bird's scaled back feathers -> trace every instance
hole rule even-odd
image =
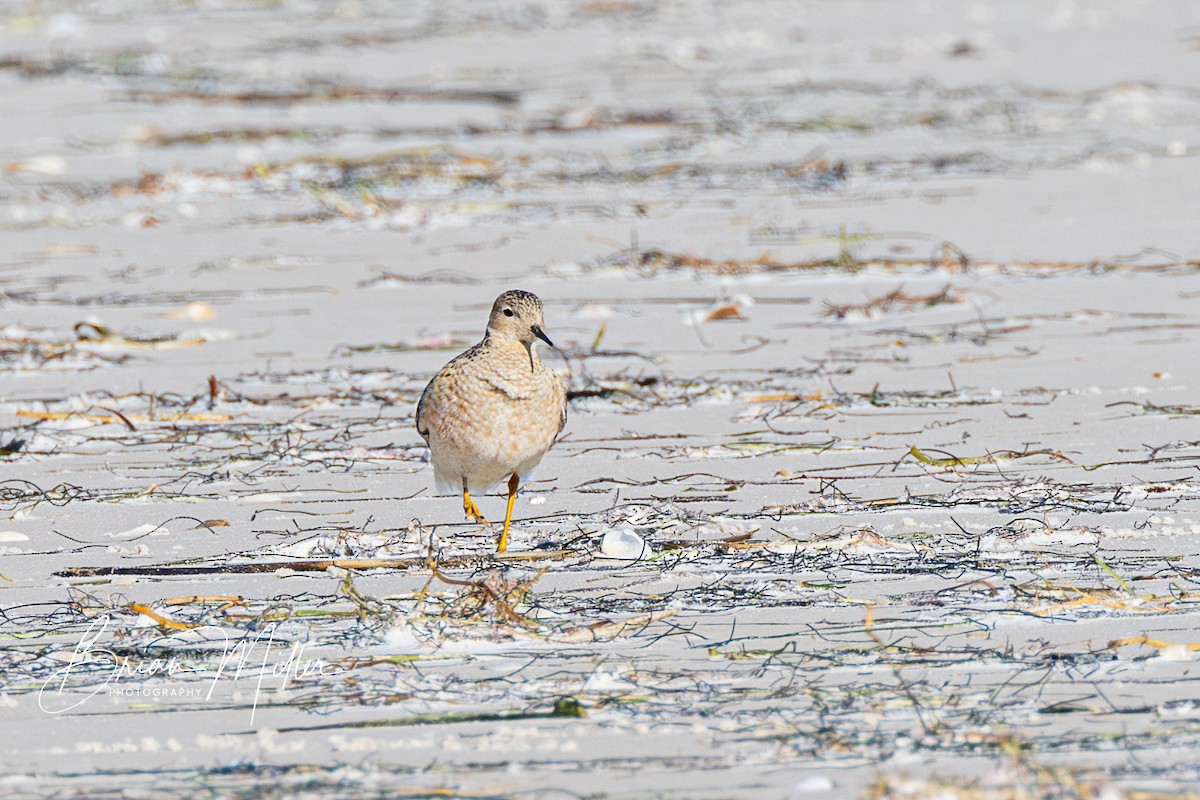
[[[523,478],[537,465],[563,428],[566,418],[566,386],[562,378],[543,364],[536,351],[538,340],[550,341],[544,332],[541,301],[533,294],[521,291],[508,291],[498,297],[490,314],[487,332],[482,341],[450,361],[430,380],[417,406],[416,429],[429,445],[438,489],[457,493],[465,487],[474,492],[483,492],[515,473]]]

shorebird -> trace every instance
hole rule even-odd
[[[503,528],[497,543],[497,553],[506,551],[515,496],[520,483],[541,460],[566,423],[566,386],[564,380],[541,362],[536,349],[539,341],[554,347],[543,329],[543,306],[538,297],[528,291],[510,290],[500,295],[493,304],[483,340],[447,363],[426,386],[416,409],[416,429],[429,445],[438,490],[462,492],[464,513],[478,524],[488,523],[471,498],[471,492],[484,492],[507,478],[508,497]]]

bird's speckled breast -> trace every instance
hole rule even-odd
[[[559,433],[565,418],[566,389],[563,380],[518,342],[490,342],[486,340],[448,363],[432,380],[423,395],[418,414],[418,427],[429,443],[438,482],[453,489],[465,476],[473,489],[484,490],[515,472],[522,475],[536,465]]]

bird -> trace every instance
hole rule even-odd
[[[489,524],[471,498],[471,492],[483,493],[507,478],[508,497],[503,527],[497,542],[497,553],[506,552],[514,501],[519,485],[539,463],[562,431],[567,421],[567,388],[564,379],[541,361],[537,349],[541,343],[555,347],[545,331],[542,302],[533,292],[511,289],[500,294],[493,303],[482,341],[449,361],[427,384],[418,402],[415,418],[416,429],[429,446],[436,484],[441,492],[462,492],[464,514],[478,524]]]

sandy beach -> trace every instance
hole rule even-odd
[[[1200,7],[1152,0],[953,2],[531,3],[240,2],[77,4],[54,1],[0,5],[0,708],[0,797],[1061,798],[1200,798],[1200,365],[1195,350],[1200,323]],[[495,529],[467,523],[459,497],[440,496],[412,415],[423,386],[444,362],[480,338],[493,298],[510,287],[537,292],[571,393],[567,429],[518,498],[509,554],[494,555]],[[504,497],[475,498],[489,519],[503,518]]]

